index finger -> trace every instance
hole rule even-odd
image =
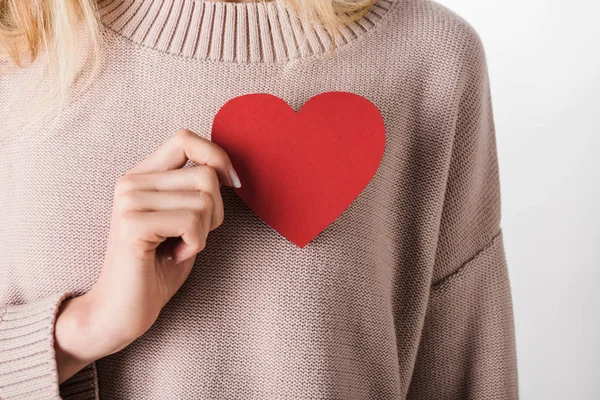
[[[183,167],[186,163],[188,159],[199,165],[207,165],[215,169],[221,183],[225,184],[229,186],[241,187],[241,184],[228,155],[221,147],[209,140],[203,138],[190,130],[184,129],[180,129],[167,141],[133,168],[127,173],[145,173],[166,171]]]

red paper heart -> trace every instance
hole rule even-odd
[[[234,190],[244,203],[266,223],[286,238],[302,248],[334,221],[355,199],[374,175],[383,155],[385,144],[385,130],[382,116],[375,105],[361,96],[347,92],[324,92],[309,99],[297,114],[283,99],[267,93],[250,94],[232,98],[221,107],[214,119],[212,129],[212,141],[223,147],[230,157],[243,186]]]

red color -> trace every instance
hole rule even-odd
[[[313,97],[296,113],[283,99],[267,93],[248,94],[233,98],[224,104],[214,118],[212,129],[212,141],[224,148],[230,157],[242,184],[241,188],[234,190],[244,203],[266,223],[286,238],[302,248],[334,221],[355,199],[374,175],[381,161],[385,146],[385,128],[381,114],[375,105],[361,96],[347,92],[325,92]]]

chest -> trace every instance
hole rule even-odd
[[[102,267],[112,211],[114,184],[120,177],[170,137],[172,128],[155,120],[132,127],[123,124],[120,131],[113,131],[110,124],[104,124],[102,115],[88,119],[87,129],[76,129],[82,118],[76,111],[58,129],[35,136],[21,133],[2,143],[0,147],[0,281],[0,295],[4,303],[26,300],[58,291],[86,292],[92,286]],[[389,251],[394,240],[382,225],[393,208],[393,188],[376,178],[351,206],[307,247],[300,249],[275,231],[250,210],[230,188],[222,188],[222,194],[226,214],[224,224],[210,234],[207,248],[197,258],[197,263],[211,265],[217,271],[237,271],[235,275],[218,278],[233,287],[243,282],[261,281],[264,273],[280,275],[277,281],[286,285],[306,287],[307,283],[292,278],[301,271],[312,270],[319,274],[327,267],[332,280],[349,279],[348,271],[354,269],[360,275],[377,275],[391,264],[375,264],[365,269],[363,257],[373,252],[371,240],[364,240],[370,235],[379,236]],[[195,132],[207,132],[209,128],[200,122],[194,128]],[[327,290],[328,285],[312,283],[317,291]],[[357,221],[362,221],[362,234],[357,236]],[[370,207],[373,201],[383,202],[384,206]]]
[[[160,75],[154,84],[135,84],[135,64],[127,73],[114,74],[120,81],[109,84],[100,77],[98,85],[65,111],[56,125],[38,124],[0,143],[0,296],[10,296],[3,302],[35,297],[59,290],[87,291],[93,284],[102,266],[111,217],[114,185],[116,180],[161,145],[179,128],[186,127],[209,140],[214,115],[227,100],[246,92],[262,92],[261,86],[248,77],[240,77],[249,87],[241,88],[235,81],[216,92],[210,80],[196,77],[192,84],[181,86],[178,93],[172,89],[173,77]],[[199,254],[197,262],[211,265],[215,270],[238,271],[229,278],[238,281],[262,281],[261,273],[280,276],[274,282],[284,282],[287,290],[305,290],[307,285],[314,284],[318,292],[330,290],[323,283],[294,280],[295,268],[317,274],[326,269],[333,282],[365,278],[378,288],[392,276],[403,254],[429,250],[426,243],[416,249],[411,241],[411,229],[422,235],[435,228],[436,214],[426,210],[435,209],[443,194],[443,163],[433,166],[426,161],[434,157],[444,158],[448,147],[444,140],[432,140],[444,136],[443,121],[434,133],[415,122],[426,115],[402,114],[396,111],[405,103],[373,100],[384,118],[386,133],[386,147],[380,167],[365,188],[344,212],[303,249],[288,241],[260,219],[228,187],[222,190],[226,218],[222,226],[210,234],[206,250]],[[270,88],[297,111],[313,95],[323,91],[341,89],[361,94],[361,87],[302,89],[287,92],[283,78],[280,83],[273,81]],[[176,77],[194,77],[194,71],[181,71]],[[116,86],[133,88],[126,92],[109,90]]]

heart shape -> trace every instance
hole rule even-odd
[[[325,92],[310,98],[297,114],[283,99],[267,93],[247,94],[230,99],[219,110],[213,120],[211,139],[228,153],[242,184],[242,188],[233,188],[241,200],[266,223],[286,238],[301,248],[305,246],[343,213],[365,187],[375,173],[383,156],[385,145],[385,129],[383,119],[377,107],[367,99],[349,92]]]

